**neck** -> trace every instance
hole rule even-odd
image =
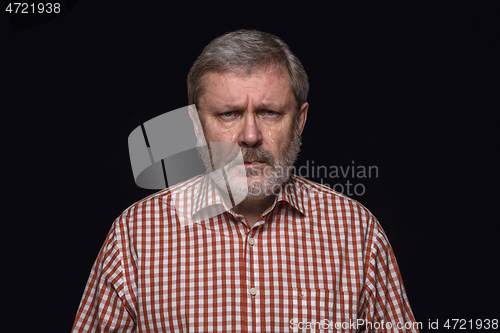
[[[252,228],[253,226],[261,216],[268,208],[272,206],[276,197],[276,196],[272,195],[261,199],[251,199],[253,200],[246,199],[244,200],[232,209],[238,214],[242,215],[246,218],[249,228]]]

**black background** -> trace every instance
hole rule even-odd
[[[187,105],[186,75],[191,65],[207,43],[223,33],[242,28],[252,28],[276,34],[288,44],[302,62],[310,78],[309,113],[297,166],[306,164],[346,166],[353,165],[378,166],[378,177],[349,180],[366,186],[364,195],[353,197],[373,212],[382,224],[395,251],[414,315],[426,328],[430,319],[442,325],[446,319],[498,319],[500,299],[496,282],[498,250],[493,245],[492,221],[484,216],[488,208],[481,203],[478,171],[471,126],[476,117],[468,106],[464,40],[467,33],[467,9],[456,2],[445,6],[433,3],[390,1],[362,1],[325,3],[285,2],[229,2],[219,6],[212,3],[149,1],[81,1],[72,9],[55,19],[24,30],[1,14],[3,84],[2,91],[2,111],[4,122],[4,190],[10,194],[3,207],[6,230],[3,239],[8,312],[5,319],[19,332],[70,332],[90,269],[114,219],[128,206],[153,192],[135,186],[128,155],[127,137],[134,128],[153,117]],[[326,183],[346,182],[339,178]]]

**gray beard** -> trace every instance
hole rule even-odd
[[[264,162],[268,165],[262,169],[258,168],[246,170],[246,176],[265,174],[264,180],[260,180],[244,181],[241,180],[242,176],[240,171],[239,177],[233,174],[229,171],[226,175],[227,179],[227,184],[221,173],[212,172],[210,177],[214,180],[218,187],[226,191],[228,184],[231,191],[231,195],[240,199],[235,201],[240,202],[244,199],[252,201],[262,199],[272,195],[277,195],[288,181],[290,177],[290,171],[297,158],[302,142],[298,128],[298,121],[295,121],[292,139],[282,150],[282,156],[279,158],[274,157],[271,153],[259,147],[252,148],[244,147],[236,147],[228,157],[223,157],[213,153],[214,149],[210,147],[210,143],[205,144],[203,132],[199,131],[197,141],[198,153],[208,171],[213,171],[220,169],[230,170],[235,166],[242,163],[240,152],[244,160],[259,160]]]

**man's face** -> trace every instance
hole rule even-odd
[[[254,71],[248,75],[243,75],[232,72],[211,72],[207,74],[205,82],[205,90],[199,101],[199,116],[207,142],[230,142],[240,147],[243,155],[246,181],[249,185],[249,196],[262,197],[265,189],[276,184],[281,185],[288,178],[288,174],[284,175],[293,164],[297,155],[300,144],[300,135],[306,122],[308,103],[303,103],[297,120],[296,101],[288,83],[288,73],[271,66]],[[243,173],[234,172],[231,176],[231,170],[227,176],[234,181]]]

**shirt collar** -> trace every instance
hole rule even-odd
[[[309,192],[307,188],[300,182],[297,176],[292,174],[289,180],[286,184],[282,186],[280,192],[277,197],[274,203],[269,211],[273,209],[277,202],[283,201],[288,203],[291,206],[304,215],[308,215],[310,203],[309,198]]]
[[[195,177],[183,183],[174,186],[169,190],[171,197],[168,204],[174,207],[181,224],[185,225],[193,223],[200,223],[207,219],[218,215],[230,210],[223,197],[228,195],[219,191],[210,177],[206,174]],[[286,202],[291,206],[304,215],[308,215],[310,207],[309,192],[304,183],[300,181],[300,177],[291,174],[289,181],[282,186],[272,206],[263,213],[265,215],[272,211],[275,207],[277,203],[281,201]]]

